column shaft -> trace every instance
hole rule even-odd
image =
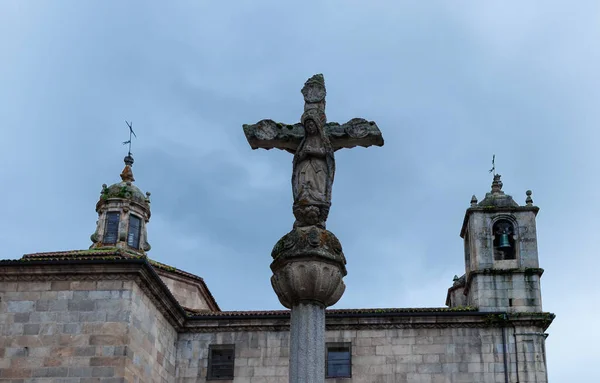
[[[325,310],[323,306],[317,304],[307,303],[301,303],[292,307],[291,314],[290,353],[289,383],[324,383],[325,377]]]

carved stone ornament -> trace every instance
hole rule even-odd
[[[334,234],[316,226],[297,227],[280,239],[275,246],[272,253],[274,260],[271,265],[273,275],[271,279],[272,285],[281,303],[287,308],[304,301],[316,302],[325,307],[335,304],[339,300],[345,289],[342,279],[347,273],[345,266],[346,260],[343,253],[341,244]]]
[[[278,134],[278,130],[275,124],[270,123],[270,120],[263,120],[258,123],[255,126],[254,132],[254,136],[259,140],[263,141],[264,140],[272,140],[276,138]]]
[[[301,91],[303,95],[306,104],[311,104],[323,102],[325,99],[326,94],[326,90],[324,82],[324,78],[322,74],[317,74],[307,80],[302,90]]]
[[[346,261],[339,241],[334,234],[326,230],[326,222],[330,211],[335,170],[334,152],[342,148],[378,146],[383,146],[383,138],[376,124],[361,118],[354,118],[345,124],[327,123],[325,108],[326,87],[322,73],[308,79],[301,91],[304,98],[304,111],[298,124],[281,124],[269,119],[262,120],[255,124],[243,125],[243,130],[252,149],[262,148],[267,149],[276,148],[288,151],[294,155],[292,173],[293,213],[296,219],[292,231],[282,237],[273,248],[272,255],[274,260],[270,266],[273,272],[272,285],[281,303],[290,309],[301,302],[315,302],[324,307],[335,304],[343,294],[345,287],[342,279],[347,273],[345,265]]]
[[[327,123],[325,108],[326,89],[323,74],[317,74],[308,79],[301,91],[305,102],[301,122],[292,125],[279,123],[269,119],[262,120],[255,124],[243,126],[244,132],[249,143],[253,149],[262,148],[266,149],[277,148],[294,153],[292,179],[292,188],[294,205],[293,210],[296,220],[294,227],[316,225],[324,229],[331,202],[332,186],[335,174],[335,163],[334,152],[339,149],[360,146],[367,147],[372,145],[383,146],[383,138],[376,124],[361,118],[354,118],[345,124]]]
[[[277,242],[272,251],[272,256],[274,260],[271,266],[273,270],[279,267],[282,262],[287,262],[291,259],[296,259],[310,257],[319,258],[329,262],[333,262],[339,265],[342,269],[345,276],[346,274],[345,266],[346,262],[341,243],[333,233],[327,230],[314,226],[297,227],[285,235]]]
[[[342,279],[345,274],[339,266],[317,260],[306,259],[288,263],[276,270],[271,278],[271,284],[281,304],[287,308],[291,308],[301,302],[315,302],[325,307],[331,306],[339,300],[345,290],[345,285]]]
[[[275,148],[294,153],[303,137],[304,137],[304,128],[301,123],[291,124],[279,123],[269,119],[264,119],[255,124],[245,124],[243,127],[246,137],[252,149],[270,149]],[[376,123],[362,118],[355,118],[343,124],[335,122],[326,123],[323,128],[331,143],[334,151],[344,148],[352,148],[358,146],[366,147],[373,146],[383,146],[384,141],[381,133]]]

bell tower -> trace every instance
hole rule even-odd
[[[479,204],[476,197],[472,197],[471,206],[467,209],[460,234],[464,241],[465,257],[465,276],[455,283],[455,287],[462,287],[464,296],[461,300],[468,305],[476,307],[481,311],[534,312],[542,312],[540,281],[543,269],[539,268],[536,226],[536,218],[539,208],[533,205],[531,191],[527,191],[525,205],[521,206],[502,190],[501,176],[496,174],[493,180],[491,190]]]

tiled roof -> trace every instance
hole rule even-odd
[[[75,250],[52,252],[46,252],[26,254],[20,260],[36,260],[40,259],[49,260],[60,260],[76,258],[79,259],[88,259],[109,257],[124,258],[146,258],[138,253],[116,248],[108,248],[104,249]]]
[[[380,315],[383,314],[408,313],[425,313],[448,312],[477,312],[477,309],[472,307],[461,307],[453,308],[442,307],[438,308],[374,308],[352,309],[326,309],[326,315],[372,314]],[[238,317],[269,316],[290,316],[290,310],[278,310],[256,311],[222,311],[218,312],[198,311],[186,310],[189,316],[196,317],[205,317],[203,318],[213,317],[217,318],[222,317]]]
[[[214,304],[217,309],[219,307],[215,299],[202,278],[193,274],[184,271],[176,268],[150,259],[145,256],[135,252],[117,248],[100,248],[102,249],[75,250],[52,252],[46,252],[26,254],[18,261],[48,260],[46,261],[59,260],[80,260],[103,259],[109,260],[112,259],[145,259],[154,268],[181,275],[198,281],[204,288],[207,293],[208,297]],[[13,260],[9,262],[15,262]]]

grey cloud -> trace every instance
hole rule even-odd
[[[349,262],[348,291],[337,307],[442,305],[453,276],[464,271],[460,226],[472,193],[481,199],[490,186],[489,166],[494,152],[506,191],[522,204],[528,188],[541,208],[538,226],[544,308],[559,315],[547,341],[550,381],[590,380],[594,372],[583,350],[591,341],[583,317],[593,315],[593,303],[600,299],[594,283],[598,202],[596,177],[600,87],[597,3],[546,1],[542,3],[491,2],[464,5],[417,2],[310,1],[295,5],[274,1],[244,2],[180,2],[167,7],[151,2],[36,4],[17,2],[0,4],[0,44],[7,59],[0,62],[0,173],[2,198],[0,236],[8,259],[26,252],[88,247],[96,218],[94,208],[102,183],[117,183],[126,149],[119,143],[127,138],[123,119],[133,120],[138,136],[134,146],[136,184],[152,192],[151,257],[203,276],[224,309],[267,309],[280,307],[270,286],[270,250],[277,239],[291,228],[291,154],[277,151],[251,151],[240,126],[266,118],[296,123],[302,111],[301,84],[314,73],[324,73],[328,89],[328,119],[341,122],[357,116],[377,121],[386,139],[385,147],[337,151],[337,169],[329,228],[340,238]]]

